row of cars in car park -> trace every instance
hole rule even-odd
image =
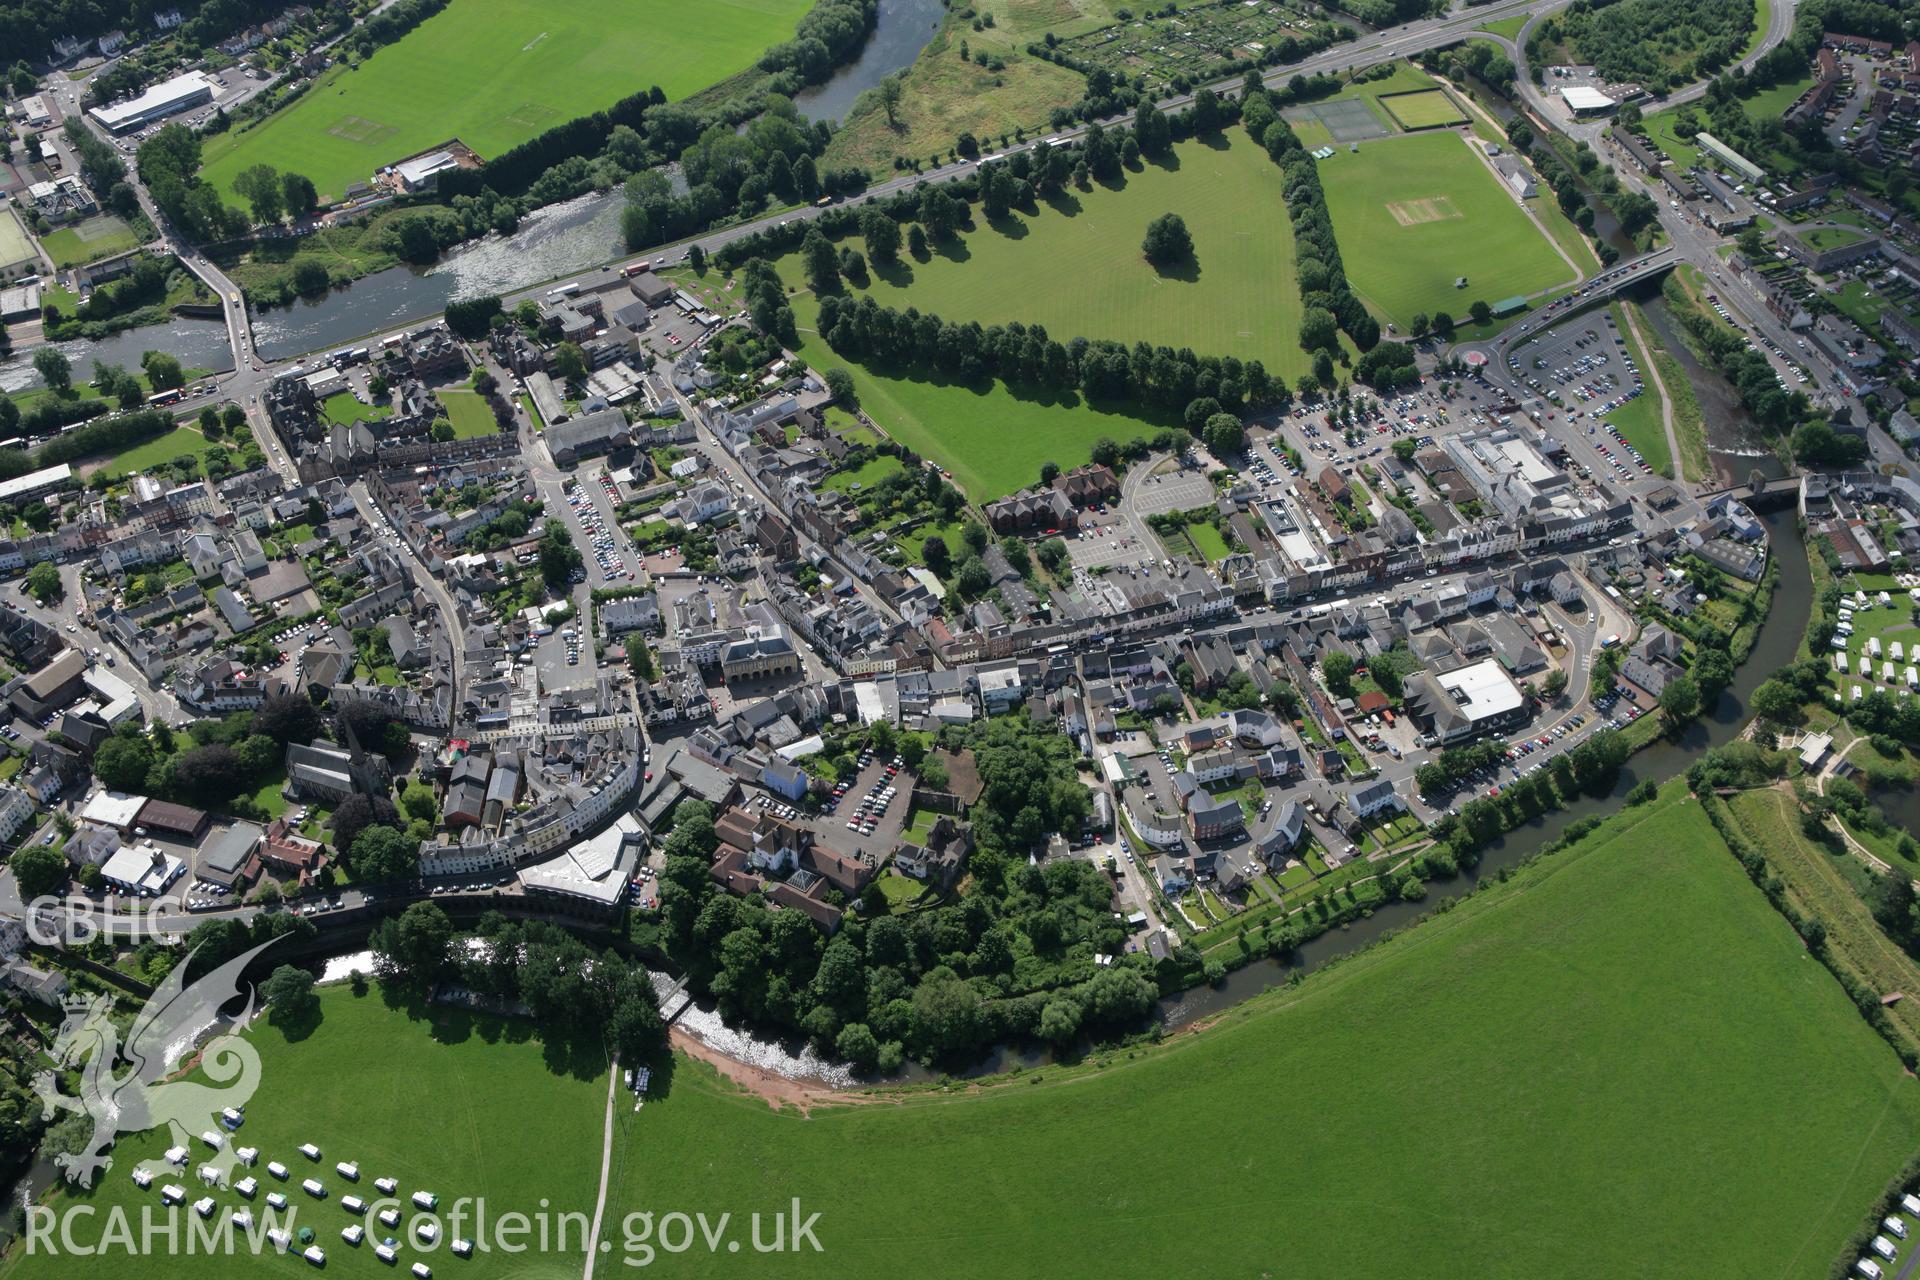
[[[594,558],[605,578],[611,580],[633,577],[623,555],[619,551],[598,507],[576,482],[569,481],[565,491],[567,501],[573,508],[580,526],[589,539]],[[610,477],[602,473],[601,480],[605,485],[610,499],[617,502],[617,494]]]
[[[794,805],[774,800],[768,793],[758,793],[753,800],[754,806],[770,812],[776,817],[790,820],[796,817],[798,812]]]
[[[1596,712],[1607,715],[1607,728],[1620,728],[1636,720],[1645,712],[1637,704],[1638,696],[1633,690],[1623,687],[1617,687],[1612,691],[1598,696],[1593,700]],[[1624,703],[1618,712],[1613,711],[1614,706]]]
[[[1528,763],[1526,757],[1546,753],[1557,744],[1572,746],[1592,717],[1582,711],[1550,729],[1510,742],[1504,754],[1506,765],[1514,780],[1548,767],[1546,759]],[[1498,796],[1500,789],[1496,782],[1499,765],[1497,761],[1494,767],[1477,771],[1466,779],[1476,785],[1489,784],[1486,794],[1491,797]],[[1608,720],[1608,727],[1617,727],[1622,721]]]
[[[898,788],[894,781],[903,767],[903,758],[897,755],[888,763],[883,772],[855,802],[855,807],[845,823],[847,829],[861,835],[873,835],[880,819],[898,796]],[[849,794],[850,784],[843,781],[838,783],[824,808],[827,813],[836,812],[839,805]],[[864,750],[857,759],[862,769],[874,759],[871,750]]]
[[[300,641],[296,653],[302,657],[313,641],[318,631],[326,625],[324,621],[318,619],[285,629],[271,637],[271,642],[278,651],[277,656],[282,663],[290,661],[290,650],[284,646],[290,646],[296,640]]]
[[[1622,479],[1633,479],[1635,466],[1643,474],[1650,474],[1653,469],[1638,449],[1630,443],[1621,431],[1611,423],[1605,423],[1607,431],[1620,451],[1633,461],[1631,466],[1616,455],[1613,448],[1597,440],[1594,446],[1597,452],[1612,466]],[[1589,434],[1594,430],[1590,427]]]

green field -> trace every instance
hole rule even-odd
[[[490,436],[498,433],[498,423],[486,399],[476,391],[457,388],[441,388],[434,393],[445,410],[456,439]]]
[[[706,1068],[680,1066],[667,1099],[618,1118],[627,1172],[611,1193],[609,1211],[771,1210],[797,1196],[819,1219],[822,1254],[782,1259],[780,1274],[893,1276],[1087,1275],[1120,1276],[1537,1276],[1584,1280],[1667,1273],[1654,1259],[1685,1259],[1684,1274],[1699,1278],[1821,1275],[1879,1190],[1920,1141],[1920,1091],[1730,856],[1696,806],[1672,786],[1658,803],[1630,812],[1582,844],[1302,986],[1253,999],[1204,1032],[1074,1069],[1048,1067],[972,1093],[910,1095],[900,1104],[777,1112],[720,1084]],[[676,1258],[676,1274],[753,1275],[765,1260],[697,1250]]]
[[[1310,366],[1296,339],[1300,314],[1291,230],[1284,208],[1281,170],[1237,128],[1218,140],[1178,144],[1168,165],[1148,165],[1116,187],[1072,190],[1032,215],[1016,211],[994,224],[975,211],[975,230],[937,247],[924,263],[902,253],[898,266],[872,273],[869,291],[886,306],[919,308],[953,321],[1038,323],[1063,343],[1076,336],[1189,347],[1199,353],[1259,360],[1290,383]],[[1162,272],[1144,260],[1139,247],[1148,222],[1169,210],[1184,218],[1195,246],[1193,266]],[[790,279],[798,277],[797,259],[788,262]]]
[[[1799,808],[1791,792],[1771,788],[1734,795],[1727,803],[1732,816],[1767,852],[1771,868],[1782,878],[1790,901],[1825,925],[1829,958],[1870,989],[1883,992],[1912,990],[1920,985],[1920,966],[1877,925],[1854,881],[1865,873],[1863,866],[1850,852],[1838,855],[1807,840],[1799,822]],[[1920,1046],[1920,1008],[1903,999],[1886,1009],[1887,1017],[1911,1045]],[[1868,753],[1865,746],[1854,750],[1853,759]]]
[[[1352,288],[1376,313],[1406,329],[1417,312],[1465,315],[1474,299],[1496,302],[1511,296],[1533,294],[1569,282],[1575,274],[1468,145],[1452,133],[1398,136],[1367,143],[1355,155],[1342,151],[1320,165],[1322,182]],[[1454,280],[1464,275],[1468,287],[1456,290]]]
[[[111,479],[117,479],[136,472],[140,472],[159,464],[169,463],[182,455],[190,455],[198,461],[209,444],[207,438],[194,426],[177,426],[174,430],[115,455],[100,469]]]
[[[1804,76],[1760,91],[1742,101],[1743,108],[1751,118],[1758,120],[1778,119],[1812,84],[1812,76]]]
[[[888,476],[904,470],[903,465],[898,458],[890,455],[881,455],[870,459],[859,467],[834,472],[821,482],[821,488],[847,493],[852,493],[871,488]]]
[[[1220,530],[1210,523],[1190,523],[1186,528],[1187,537],[1208,563],[1216,562],[1225,558],[1230,554],[1230,550]]]
[[[94,261],[133,249],[139,244],[139,238],[126,222],[110,214],[101,214],[42,236],[42,246],[58,267],[69,267]],[[4,251],[0,249],[0,260],[4,260]]]
[[[319,406],[322,420],[342,426],[351,426],[355,421],[368,422],[378,421],[391,417],[392,409],[384,405],[369,405],[350,391],[341,391],[328,396]]]
[[[853,376],[862,409],[893,438],[945,468],[973,502],[985,502],[1036,483],[1041,465],[1051,460],[1065,470],[1087,461],[1095,441],[1107,436],[1121,443],[1179,424],[1170,416],[1163,420],[1140,416],[1131,410],[1092,406],[1075,392],[1041,397],[992,381],[976,384],[934,381],[916,373],[870,367],[845,360],[817,336],[818,305],[810,294],[800,293],[791,299],[801,339],[795,353],[817,369],[846,368]]]
[[[390,1009],[377,993],[355,998],[347,988],[327,988],[317,1026],[290,1034],[261,1021],[250,1035],[260,1052],[260,1083],[235,1142],[260,1149],[262,1193],[278,1185],[263,1168],[273,1158],[295,1170],[287,1194],[327,1255],[326,1276],[385,1277],[396,1273],[375,1259],[369,1247],[350,1248],[338,1233],[352,1218],[338,1206],[347,1182],[332,1171],[335,1161],[352,1160],[362,1165],[361,1197],[374,1199],[373,1177],[397,1177],[402,1197],[425,1188],[439,1195],[443,1215],[459,1197],[486,1197],[488,1215],[537,1211],[543,1196],[558,1210],[591,1212],[596,1191],[606,1085],[604,1056],[580,1064],[530,1038],[524,1025],[437,1008],[424,1015]],[[187,1255],[182,1221],[180,1253],[143,1258],[131,1269],[123,1256],[82,1260],[12,1251],[0,1272],[11,1280],[138,1274],[155,1279],[244,1280],[314,1273],[299,1259]],[[546,1280],[581,1275],[577,1246],[574,1255],[477,1253],[471,1260],[404,1249],[398,1275],[415,1259],[427,1261],[438,1275]],[[117,1144],[113,1167],[85,1198],[101,1210],[123,1205],[137,1225],[142,1206],[159,1211],[158,1191],[141,1193],[128,1176],[137,1160],[158,1158],[169,1142],[158,1132]],[[303,1196],[297,1182],[308,1175],[319,1178],[331,1193],[324,1203]],[[102,1218],[75,1225],[76,1242],[100,1240]],[[213,1193],[221,1212],[246,1202],[231,1190]],[[323,1151],[317,1169],[295,1149],[308,1141]],[[200,1189],[190,1172],[182,1181],[193,1199]]]
[[[1380,96],[1377,100],[1405,130],[1418,130],[1466,123],[1467,118],[1443,89],[1434,89]]]
[[[1824,251],[1849,246],[1869,238],[1864,231],[1841,227],[1817,227],[1798,232],[1799,237],[1815,249]]]
[[[1484,23],[1477,29],[1505,37],[1510,40],[1514,39],[1525,25],[1531,15],[1523,13],[1507,18]]]
[[[1698,162],[1699,149],[1690,139],[1683,141],[1675,132],[1680,116],[1690,108],[1697,126],[1711,132],[1712,127],[1697,103],[1690,107],[1677,107],[1646,115],[1642,123],[1648,138],[1674,162],[1684,167],[1690,167]],[[1811,76],[1804,76],[1760,91],[1740,100],[1742,108],[1748,117],[1756,121],[1779,120],[1792,103],[1812,85]],[[1754,161],[1790,172],[1798,168],[1781,152],[1748,156]],[[1764,32],[1765,13],[1763,5],[1760,31]]]
[[[457,0],[357,68],[325,72],[294,104],[253,129],[222,135],[205,147],[205,177],[230,194],[234,176],[255,163],[303,173],[314,181],[324,198],[339,198],[350,183],[369,180],[375,169],[457,137],[485,160],[555,126],[658,84],[672,100],[683,98],[747,67],[769,46],[789,39],[809,0],[703,0],[695,22],[675,0],[582,0],[559,6],[530,0]]]

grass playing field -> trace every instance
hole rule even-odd
[[[1453,102],[1444,90],[1435,89],[1379,96],[1378,101],[1405,130],[1418,130],[1466,123],[1467,118]]]
[[[349,1247],[338,1234],[352,1219],[338,1202],[349,1191],[372,1201],[375,1177],[394,1176],[402,1198],[422,1189],[438,1194],[443,1215],[459,1197],[485,1197],[488,1215],[537,1211],[544,1196],[558,1210],[591,1212],[597,1188],[606,1082],[604,1056],[582,1064],[529,1038],[525,1025],[438,1008],[422,1018],[388,1008],[379,993],[355,997],[347,987],[323,988],[318,1026],[292,1035],[261,1021],[250,1035],[260,1052],[260,1084],[234,1142],[260,1149],[258,1218],[266,1190],[282,1189],[327,1254],[327,1276],[385,1277],[396,1273],[374,1257],[369,1246]],[[0,1270],[9,1280],[138,1274],[156,1279],[247,1280],[312,1272],[299,1259],[186,1255],[183,1211],[181,1254],[140,1258],[131,1269],[124,1255],[82,1260],[13,1250]],[[573,1253],[477,1254],[465,1262],[446,1253],[444,1242],[436,1253],[402,1250],[399,1275],[416,1259],[443,1275],[543,1280],[581,1276],[579,1245]],[[160,1132],[121,1140],[100,1186],[76,1196],[100,1208],[125,1205],[137,1227],[142,1206],[159,1212],[158,1188],[142,1193],[128,1176],[138,1160],[158,1158],[169,1142]],[[335,1161],[358,1161],[363,1172],[357,1187],[333,1172]],[[305,1177],[319,1178],[330,1194],[323,1202],[304,1196],[298,1183]],[[245,1202],[235,1191],[212,1191],[221,1215]],[[100,1240],[102,1218],[76,1225],[76,1241]],[[289,1184],[278,1183],[263,1166],[276,1159],[294,1171]],[[296,1148],[309,1141],[322,1149],[319,1164],[307,1161]],[[191,1200],[203,1192],[190,1170],[182,1180]]]
[[[837,355],[816,334],[818,307],[811,295],[802,292],[791,299],[801,338],[797,353],[816,369],[846,368],[852,373],[862,408],[896,440],[946,468],[972,501],[985,502],[1038,482],[1041,465],[1052,460],[1064,470],[1087,461],[1093,444],[1103,436],[1123,443],[1177,424],[1171,417],[1161,420],[1090,405],[1075,394],[1066,399],[1035,399],[993,381],[977,385],[932,381],[918,375],[854,364]]]
[[[308,175],[324,197],[339,197],[350,183],[367,180],[377,167],[456,137],[487,159],[556,125],[658,84],[671,99],[683,98],[748,66],[766,47],[789,39],[809,0],[703,0],[696,19],[676,0],[582,0],[558,6],[530,0],[457,0],[395,44],[382,48],[357,69],[330,70],[289,107],[255,128],[220,136],[205,149],[205,177],[228,193],[235,175],[258,162]]]
[[[1262,360],[1269,371],[1290,381],[1310,367],[1296,340],[1301,312],[1290,225],[1284,213],[1281,170],[1239,129],[1220,138],[1179,144],[1168,165],[1149,164],[1117,186],[1068,191],[1033,215],[1016,211],[997,224],[976,213],[975,231],[936,247],[925,263],[903,253],[897,266],[872,275],[869,291],[884,305],[918,308],[954,321],[1039,323],[1061,342],[1079,336],[1189,347],[1200,353]],[[1191,232],[1195,249],[1193,264],[1162,272],[1144,260],[1139,247],[1149,221],[1167,212],[1179,213]],[[799,275],[796,258],[782,265],[792,279]]]
[[[486,399],[476,391],[459,388],[441,388],[434,393],[445,410],[456,439],[494,435],[498,433],[498,423]]]
[[[1531,294],[1570,282],[1576,275],[1466,143],[1452,132],[1391,137],[1362,145],[1357,154],[1341,151],[1321,164],[1321,179],[1352,288],[1383,318],[1407,329],[1415,313],[1465,315],[1474,299],[1494,303],[1511,296]],[[1456,277],[1468,279],[1467,288],[1454,288]]]
[[[1036,1070],[976,1094],[780,1114],[682,1063],[667,1098],[619,1118],[626,1172],[608,1210],[783,1209],[794,1195],[816,1212],[823,1254],[781,1259],[781,1274],[946,1276],[1092,1274],[1107,1276],[1551,1276],[1573,1280],[1678,1271],[1705,1278],[1821,1275],[1876,1193],[1920,1140],[1920,1091],[1738,867],[1696,806],[1672,786],[1655,805],[1631,811],[1583,844],[1342,966],[1232,1011],[1215,1027],[1154,1050],[1104,1055],[1102,1067]],[[675,1258],[676,1274],[749,1275],[765,1260],[698,1249]]]

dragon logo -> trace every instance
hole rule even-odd
[[[108,1151],[118,1135],[141,1133],[165,1124],[175,1145],[189,1148],[207,1133],[227,1134],[220,1115],[224,1109],[243,1107],[259,1086],[260,1064],[257,1049],[240,1035],[224,1031],[212,1037],[200,1052],[198,1068],[212,1083],[168,1078],[202,1033],[222,1023],[221,1008],[241,995],[241,975],[249,963],[277,938],[268,940],[187,984],[185,977],[195,952],[176,966],[135,1018],[122,1046],[108,999],[94,994],[65,1001],[66,1016],[49,1053],[62,1071],[80,1067],[80,1096],[63,1094],[54,1070],[39,1072],[31,1082],[49,1120],[62,1111],[89,1116],[94,1126],[89,1140],[80,1151],[55,1157],[69,1182],[91,1187],[96,1174],[113,1166]],[[224,1141],[206,1155],[224,1185],[236,1159],[231,1143]],[[254,992],[249,984],[245,1008],[231,1025],[243,1028],[254,1011]],[[170,1168],[164,1161],[146,1161],[140,1167],[157,1176]]]

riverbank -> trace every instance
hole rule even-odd
[[[1223,1274],[1269,1270],[1283,1256],[1289,1274],[1442,1275],[1531,1248],[1542,1220],[1592,1275],[1618,1274],[1703,1236],[1725,1241],[1692,1269],[1704,1277],[1743,1277],[1787,1257],[1829,1257],[1920,1135],[1920,1096],[1831,981],[1810,982],[1800,946],[1725,852],[1684,787],[1673,783],[1660,796],[1323,973],[1240,1006],[1203,1031],[984,1080],[940,1082],[870,1105],[775,1111],[701,1071],[675,1072],[670,1091],[642,1111],[647,1174],[617,1191],[627,1203],[752,1203],[756,1188],[829,1186],[859,1213],[827,1224],[839,1275],[896,1274],[907,1245],[894,1225],[930,1201],[971,1243],[964,1260],[915,1262],[933,1274],[1069,1271],[1094,1236],[1119,1274]],[[1183,1171],[1183,1190],[1209,1201],[1259,1205],[1297,1202],[1299,1186],[1314,1187],[1313,1212],[1267,1214],[1259,1232],[1191,1232],[1186,1216],[1144,1212],[1140,1190],[1125,1179],[1088,1195],[1057,1195],[1088,1167],[1122,1168],[1145,1152]],[[1629,1212],[1619,1213],[1620,1168],[1635,1169]]]
[[[140,255],[132,274],[100,284],[83,304],[71,290],[55,286],[43,292],[43,336],[47,342],[98,341],[128,330],[165,324],[175,316],[190,315],[196,306],[217,306],[217,297],[175,258]]]

